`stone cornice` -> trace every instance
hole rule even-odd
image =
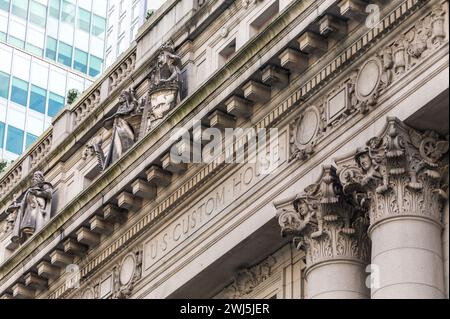
[[[100,265],[101,261],[96,258],[94,260],[90,261],[91,267],[90,269],[92,270],[97,268],[97,265]],[[57,297],[58,295],[58,293],[56,292],[52,294],[53,297]],[[139,224],[140,223],[136,223],[135,226]],[[126,235],[123,235],[123,237],[126,237]],[[86,266],[86,270],[88,267],[89,266]],[[151,213],[147,214],[150,215],[151,215]],[[108,247],[107,250],[109,251]],[[129,243],[125,244],[128,245],[128,244]],[[61,289],[63,289],[62,286]],[[262,125],[264,125],[263,123]],[[150,217],[151,219],[151,216]]]
[[[39,160],[31,164],[29,158],[36,149],[42,149],[42,144],[45,144],[54,129],[52,126],[35,142],[33,147],[19,157],[0,178],[0,207],[4,207],[12,198],[13,194],[17,193],[29,186],[29,178],[35,170],[47,171],[53,167],[57,162],[68,157],[88,139],[99,122],[116,104],[116,100],[121,90],[132,84],[137,79],[142,82],[147,65],[156,57],[158,50],[153,49],[150,57],[146,58],[146,62],[140,64],[137,69],[131,69],[116,87],[110,88],[111,77],[117,72],[122,70],[124,65],[131,56],[136,56],[137,42],[135,41],[128,50],[121,54],[118,60],[104,72],[101,78],[97,79],[71,106],[67,106],[57,114],[53,120],[53,124],[67,114],[69,118],[68,125],[71,131],[58,145],[54,145],[43,152],[39,151]],[[143,36],[149,32],[161,18],[177,4],[180,0],[174,0],[166,3],[156,15],[150,19],[148,24],[142,27],[139,35]],[[187,30],[181,26],[178,30],[171,30],[171,37],[183,39],[187,37]],[[201,14],[211,14],[205,10],[218,1],[216,0],[203,5],[202,10],[198,10],[195,17],[189,16],[189,19],[198,19]],[[78,109],[89,109],[89,114],[77,121]],[[108,89],[108,96],[100,101],[100,92],[106,88]],[[215,15],[217,11],[222,12],[228,6],[223,6],[212,11]],[[203,23],[195,27],[204,27]]]
[[[136,143],[130,151],[122,158],[111,166],[85,190],[81,193],[55,216],[52,221],[30,240],[26,243],[7,260],[0,268],[0,277],[3,278],[12,268],[9,269],[8,264],[17,259],[22,260],[32,252],[42,243],[53,235],[57,230],[61,230],[66,221],[68,220],[83,207],[82,202],[89,203],[96,197],[101,196],[101,190],[107,189],[113,179],[120,175],[125,167],[131,167],[136,160],[141,157],[142,153],[161,142],[161,138],[183,119],[193,109],[200,105],[212,92],[216,91],[219,86],[224,84],[230,77],[230,75],[236,72],[248,62],[248,55],[256,56],[259,50],[266,49],[269,42],[273,45],[275,42],[273,38],[274,34],[280,33],[285,27],[288,22],[301,19],[303,15],[313,11],[315,7],[306,7],[304,3],[296,3],[291,6],[292,10],[288,11],[283,15],[278,17],[263,33],[253,39],[227,63],[227,66],[214,74],[210,79],[195,92],[187,98],[173,111],[169,115],[164,122],[157,127],[152,132]],[[77,143],[75,136],[72,139],[66,138],[64,144],[70,144]],[[66,149],[64,145],[58,147],[59,151]],[[1,203],[3,205],[7,203],[4,198]],[[95,111],[101,113],[98,107]],[[302,13],[299,15],[298,9]]]
[[[300,101],[307,98],[312,95],[312,91],[324,80],[328,78],[336,71],[340,68],[341,64],[337,65],[334,61],[334,71],[332,65],[329,66],[329,72],[325,69],[322,78],[322,72],[319,73],[319,80],[315,78],[310,81],[298,91],[296,92],[277,109],[276,109],[258,124],[256,125],[259,127],[266,127],[274,124],[275,121],[279,119],[279,116],[289,109],[290,109]],[[138,145],[136,145],[134,151],[129,154],[122,159],[120,164],[119,162],[107,172],[104,177],[108,181],[101,183],[98,180],[96,186],[96,191],[101,188],[105,187],[112,176],[121,173],[121,168],[117,166],[126,167],[125,163],[131,163],[137,156],[138,150],[143,148],[142,144],[147,142],[152,137],[148,137]],[[151,212],[142,220],[134,226],[130,231],[135,234],[143,229],[140,224],[145,224],[158,215]],[[63,225],[62,220],[57,220],[55,226],[55,219],[48,228],[46,233],[51,230],[53,232]],[[64,216],[72,216],[71,211],[76,211],[80,206],[76,205],[72,202],[72,209],[64,212],[60,215],[64,214]],[[353,55],[357,56],[358,50],[358,45],[355,45],[355,52],[351,52],[349,57],[345,57],[344,61],[352,60]],[[94,258],[91,263],[93,263],[85,268],[91,271],[98,266],[92,267],[92,265],[99,265],[97,258]],[[21,252],[26,249],[38,247],[38,244],[34,245],[28,242],[28,247],[23,247]],[[83,200],[84,197],[89,202],[87,191],[80,195],[79,200]],[[117,247],[126,242],[126,240],[120,238],[114,246]],[[154,134],[161,136],[158,133],[163,130],[159,127]],[[33,239],[34,242],[38,238],[42,241],[42,234]],[[235,61],[230,62],[230,68],[232,68]],[[369,39],[372,40],[378,36],[373,34],[373,38]],[[133,237],[129,235],[123,235],[126,237]],[[193,103],[192,100],[185,103]],[[95,189],[89,188],[89,192]],[[359,49],[364,48],[363,44]],[[5,273],[2,272],[2,278]],[[226,75],[229,72],[225,72]],[[160,206],[164,208],[164,205]],[[106,250],[110,252],[110,249]],[[178,112],[173,113],[177,114]],[[167,199],[170,200],[174,199]]]

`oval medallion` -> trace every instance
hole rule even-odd
[[[311,142],[317,132],[318,122],[319,121],[318,114],[312,109],[310,109],[305,111],[299,121],[296,134],[296,138],[297,142],[301,145],[305,145]]]
[[[360,100],[365,100],[371,96],[375,91],[378,87],[381,75],[381,65],[378,59],[371,59],[364,64],[359,71],[358,76],[356,82],[356,92]]]
[[[129,255],[123,260],[122,265],[120,271],[119,277],[121,285],[125,285],[129,283],[131,280],[134,274],[135,266],[135,261],[133,257],[134,256]]]

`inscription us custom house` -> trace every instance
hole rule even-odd
[[[200,236],[202,232],[206,231],[207,226],[212,226],[214,221],[226,216],[228,206],[235,204],[250,190],[257,190],[255,186],[264,180],[271,179],[271,173],[260,173],[265,169],[261,167],[260,162],[244,164],[216,187],[176,217],[164,228],[154,236],[144,243],[144,253],[143,266],[145,272],[149,272],[161,259],[169,254],[174,254],[179,251],[185,246]],[[278,167],[287,161],[287,132],[284,132],[279,135],[278,147],[274,148],[274,158],[278,160]]]

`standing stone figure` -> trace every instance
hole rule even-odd
[[[13,233],[11,240],[15,243],[22,243],[25,241],[36,232],[40,230],[50,219],[50,213],[53,187],[50,183],[45,182],[43,173],[39,171],[34,173],[31,186],[25,193],[20,204],[17,214],[14,226]]]
[[[135,133],[133,127],[127,120],[138,111],[138,102],[135,96],[134,90],[130,89],[129,91],[123,91],[120,96],[119,101],[120,105],[115,114],[105,120],[105,128],[113,127],[111,146],[106,156],[103,166],[104,169],[121,157],[125,152],[131,148],[135,141]]]

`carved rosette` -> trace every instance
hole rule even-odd
[[[348,259],[363,262],[368,262],[370,255],[370,244],[367,234],[368,223],[367,210],[354,201],[352,196],[345,194],[334,167],[325,166],[322,175],[317,183],[309,186],[301,194],[286,200],[273,203],[277,209],[278,221],[282,229],[282,236],[289,235],[293,236],[293,241],[297,248],[305,250],[306,254],[306,264],[308,268],[322,262],[340,259]]]
[[[388,122],[382,134],[369,140],[364,148],[358,149],[355,155],[348,159],[341,160],[338,164],[340,177],[345,191],[351,194],[369,207],[371,226],[384,219],[404,215],[425,217],[441,224],[442,219],[443,204],[447,198],[448,187],[444,178],[448,175],[448,156],[449,142],[434,132],[421,133],[407,126],[395,118],[388,118]]]

